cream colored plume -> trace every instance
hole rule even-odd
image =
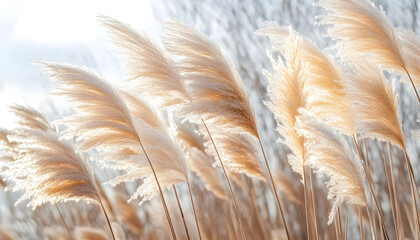
[[[398,108],[397,99],[392,87],[383,75],[379,68],[372,65],[367,61],[360,58],[355,63],[354,73],[351,74],[351,80],[348,80],[349,94],[353,101],[353,105],[356,116],[356,128],[361,137],[365,137],[376,138],[380,140],[390,142],[404,149],[405,147],[404,135],[398,117]]]
[[[263,181],[267,181],[266,180],[264,173],[260,165],[258,153],[255,144],[256,143],[251,140],[255,140],[244,134],[226,134],[225,136],[223,131],[219,129],[214,129],[211,133],[215,136],[213,141],[217,142],[217,148],[222,158],[223,163],[230,172],[234,172],[247,175],[248,177],[252,177],[257,178]],[[216,155],[214,148],[209,140],[206,144],[208,152]]]
[[[344,202],[357,205],[366,206],[366,199],[361,171],[361,166],[359,161],[354,157],[353,153],[347,150],[344,143],[334,131],[326,125],[317,120],[315,116],[306,111],[301,111],[302,114],[299,116],[296,125],[296,129],[305,139],[305,144],[307,151],[307,165],[316,170],[316,172],[323,175],[327,175],[330,179],[327,184],[328,192],[328,198],[333,200],[333,205],[329,216],[328,225],[332,222],[339,205]]]
[[[101,229],[97,228],[89,227],[77,227],[74,231],[75,239],[78,240],[109,240],[106,233]]]
[[[69,126],[66,135],[75,136],[80,140],[80,149],[85,151],[95,147],[100,153],[92,158],[105,167],[125,171],[122,175],[118,176],[109,182],[113,185],[138,179],[144,179],[142,183],[134,194],[131,199],[142,197],[141,203],[154,197],[159,191],[157,184],[140,143],[142,143],[156,172],[162,189],[168,188],[173,184],[187,180],[187,171],[183,155],[168,135],[167,126],[152,121],[160,118],[155,115],[151,116],[147,115],[144,120],[140,113],[155,114],[154,107],[146,101],[135,97],[130,91],[123,94],[130,102],[128,107],[117,90],[91,70],[86,70],[68,65],[52,64],[45,64],[48,76],[56,79],[62,86],[56,94],[64,96],[79,112],[61,122]],[[129,113],[133,108],[134,115]]]
[[[405,59],[406,64],[408,71],[412,77],[415,84],[420,86],[420,67],[419,63],[420,61],[420,39],[412,31],[406,30],[398,30],[397,33],[401,43],[402,49]],[[404,78],[403,81],[410,81],[406,78]]]
[[[321,17],[320,23],[331,25],[328,31],[328,35],[334,39],[338,40],[337,47],[340,56],[345,60],[352,60],[356,57],[362,56],[368,59],[372,63],[380,65],[382,69],[401,71],[405,73],[406,65],[399,41],[398,37],[384,11],[380,8],[376,8],[372,3],[367,0],[321,0],[318,4],[332,13]]]
[[[298,109],[308,107],[308,94],[307,81],[304,74],[308,67],[300,61],[299,55],[301,39],[295,35],[290,35],[287,39],[288,48],[284,51],[285,65],[279,58],[277,61],[271,58],[275,74],[264,73],[269,79],[267,88],[269,100],[266,104],[273,113],[279,125],[277,129],[284,139],[282,142],[288,146],[292,152],[288,157],[289,162],[293,170],[298,173],[303,177],[303,170],[306,159],[304,145],[304,140],[302,136],[299,136],[294,127],[296,122],[296,119],[299,114]]]
[[[208,39],[196,31],[179,23],[171,22],[166,25],[166,33],[164,41],[166,48],[170,53],[179,58],[179,68],[181,73],[181,77],[186,81],[188,91],[193,103],[182,110],[187,118],[201,124],[201,118],[209,125],[213,125],[230,133],[248,133],[254,136],[258,136],[255,118],[250,105],[247,94],[237,72],[232,65],[215,45]]]
[[[204,144],[203,140],[193,128],[192,124],[176,122],[177,138],[179,139],[181,147],[186,155],[187,163],[188,168],[198,176],[204,183],[205,188],[211,192],[216,196],[221,199],[225,199],[226,197],[222,183],[220,178],[213,166],[214,160],[206,153]]]
[[[311,90],[308,96],[308,101],[311,112],[324,121],[341,132],[347,135],[353,135],[354,131],[354,120],[352,116],[351,104],[345,92],[344,77],[337,63],[320,49],[310,40],[302,36],[289,27],[282,27],[273,22],[269,22],[261,29],[256,33],[268,35],[272,41],[274,51],[280,51],[283,55],[290,47],[290,41],[286,40],[290,37],[294,37],[299,39],[299,45],[300,49],[297,57],[302,63],[306,64],[305,75],[306,80]]]
[[[9,136],[16,142],[14,161],[8,164],[8,168],[6,172],[7,179],[15,183],[10,187],[14,191],[24,191],[24,193],[19,199],[16,204],[26,200],[30,199],[28,206],[35,208],[48,202],[52,204],[69,201],[85,201],[89,203],[99,204],[100,201],[91,172],[90,171],[83,160],[75,151],[72,144],[59,139],[59,135],[50,129],[39,128],[41,123],[45,123],[45,126],[50,126],[47,120],[40,114],[34,110],[20,106],[12,108],[22,125]]]
[[[101,16],[100,20],[106,28],[111,38],[111,42],[117,47],[117,54],[121,57],[123,68],[127,75],[129,82],[140,92],[146,92],[152,96],[157,97],[160,101],[160,106],[167,107],[181,104],[189,102],[188,96],[184,82],[181,78],[179,71],[174,61],[148,37],[144,34],[138,32],[128,25],[126,25],[112,18]]]

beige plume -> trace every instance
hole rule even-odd
[[[75,239],[78,240],[109,240],[109,239],[106,234],[102,229],[90,227],[77,227],[74,231]]]
[[[80,149],[85,151],[94,147],[101,152],[93,158],[105,167],[126,171],[123,175],[117,176],[109,182],[113,185],[137,179],[143,179],[143,183],[139,187],[131,199],[142,197],[142,202],[149,200],[160,192],[155,177],[142,148],[144,147],[156,172],[161,188],[165,189],[176,183],[186,181],[187,172],[185,162],[181,159],[182,155],[173,145],[166,132],[162,131],[163,127],[157,123],[151,126],[147,123],[160,118],[153,116],[146,116],[147,120],[140,119],[133,117],[123,99],[116,89],[92,71],[79,68],[68,65],[52,64],[45,64],[47,75],[57,80],[62,86],[56,94],[66,97],[77,109],[78,113],[62,121],[68,126],[67,135],[76,136],[80,141]],[[137,111],[151,113],[153,112],[151,105],[146,102],[137,99],[136,107]]]
[[[185,79],[189,93],[193,103],[182,110],[187,118],[201,124],[201,118],[209,125],[215,125],[229,133],[248,133],[254,136],[258,136],[255,118],[250,105],[247,94],[237,72],[232,65],[215,45],[208,39],[193,29],[176,22],[169,22],[166,27],[166,34],[164,42],[167,49],[171,54],[180,58],[179,65],[181,76]]]
[[[272,41],[274,50],[279,51],[284,54],[290,46],[290,41],[287,40],[289,36],[299,38],[299,45],[300,49],[297,56],[301,62],[307,65],[305,73],[306,80],[311,89],[308,95],[308,106],[315,115],[336,129],[345,134],[351,136],[354,132],[354,120],[352,116],[351,104],[345,92],[344,77],[337,63],[320,49],[310,40],[302,36],[291,28],[280,26],[273,22],[267,22],[263,28],[256,33],[268,35]]]
[[[405,149],[404,135],[398,117],[398,108],[397,99],[392,87],[382,74],[382,71],[365,60],[360,58],[355,63],[354,73],[348,82],[349,94],[353,100],[353,105],[356,116],[356,128],[361,137],[365,137],[376,138],[380,140],[390,142],[404,149]]]
[[[116,216],[118,220],[121,224],[123,224],[134,234],[138,235],[142,234],[143,230],[143,225],[140,220],[136,209],[132,204],[128,203],[126,198],[119,194],[114,195],[113,203],[113,207],[115,210]]]
[[[50,126],[47,120],[40,114],[36,111],[22,106],[15,106],[13,110],[22,125],[13,133],[9,136],[16,142],[15,151],[15,160],[8,164],[8,168],[6,172],[8,179],[15,183],[10,187],[14,191],[24,190],[24,193],[17,202],[17,204],[25,200],[30,199],[28,206],[35,208],[48,202],[52,204],[69,201],[78,201],[82,200],[90,203],[99,204],[99,198],[92,175],[82,158],[77,154],[73,148],[72,144],[59,139],[59,135],[53,131],[45,131],[38,127],[43,123]]]
[[[333,205],[329,217],[328,224],[331,224],[339,205],[344,202],[357,205],[366,206],[367,202],[365,195],[360,163],[351,152],[346,149],[345,145],[338,135],[330,128],[316,119],[314,115],[302,110],[300,115],[297,120],[296,127],[297,131],[305,137],[305,144],[307,151],[307,164],[314,169],[320,174],[326,175],[331,178],[327,184],[328,191],[328,198],[333,200]]]
[[[411,75],[415,84],[420,86],[420,65],[418,64],[420,61],[420,39],[412,31],[406,30],[398,30],[397,33],[400,40],[406,64],[408,71]],[[403,77],[403,81],[407,81],[409,80]]]
[[[139,92],[146,92],[152,96],[157,97],[160,101],[160,106],[164,107],[168,107],[189,102],[188,96],[184,82],[181,79],[180,74],[175,62],[145,34],[140,33],[129,26],[109,17],[102,16],[100,19],[110,35],[111,41],[117,48],[117,53],[121,58],[124,69],[127,75],[128,79]]]

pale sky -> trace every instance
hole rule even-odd
[[[64,62],[92,67],[103,76],[111,81],[118,81],[121,77],[117,59],[112,53],[112,46],[106,42],[106,36],[104,30],[97,21],[97,16],[101,14],[109,16],[131,25],[136,29],[148,32],[152,37],[159,38],[162,31],[160,23],[156,21],[150,4],[147,0],[137,1],[105,1],[101,0],[85,1],[81,0],[63,1],[46,0],[28,1],[0,0],[0,128],[8,128],[13,127],[13,119],[8,112],[8,106],[14,103],[25,104],[36,108],[45,114],[50,115],[54,112],[63,113],[66,104],[58,103],[57,99],[48,94],[53,88],[53,83],[42,76],[41,67],[34,64],[33,61]]]

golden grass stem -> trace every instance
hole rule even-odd
[[[419,236],[419,231],[420,225],[417,201],[416,198],[416,193],[418,196],[418,188],[415,181],[414,174],[407,152],[405,148],[403,150],[404,152],[406,163],[408,169],[410,181],[411,191],[412,203],[413,207],[413,211],[416,228],[416,236],[415,236],[418,240]],[[417,192],[416,190],[417,188]]]
[[[415,85],[409,72],[407,69],[407,68],[404,67],[404,69],[406,72],[409,78],[409,79],[414,91],[415,91],[416,96],[419,103],[420,105],[420,97],[417,90]]]
[[[231,186],[231,184],[226,171],[224,165],[222,161],[218,150],[216,146],[212,136],[206,124],[203,119],[201,119],[206,130],[209,136],[213,146],[215,150],[219,161],[223,171],[225,178],[227,182],[230,193],[233,203],[235,210],[240,226],[243,237],[243,238],[247,239],[247,238],[242,222],[237,204],[237,202]]]
[[[274,193],[277,205],[278,208],[281,215],[282,220],[288,240],[290,240],[290,234],[287,225],[282,208],[278,195],[274,182],[270,168],[268,162],[259,134],[258,134],[257,138],[262,151],[265,163],[270,180],[270,181],[272,188],[273,193]]]
[[[360,206],[358,206],[358,214],[359,220],[360,232],[361,240],[365,240],[364,229],[363,220],[362,211]]]
[[[345,219],[344,224],[344,239],[347,240],[348,223],[348,212],[346,211]]]
[[[111,226],[111,224],[107,213],[106,212],[102,202],[100,200],[100,205],[105,216],[108,226],[112,236],[113,240],[116,240],[113,230]]]
[[[368,206],[366,206],[366,210],[368,217],[371,230],[372,235],[372,239],[375,240],[376,240],[376,232],[374,226],[373,227],[373,222],[371,214],[369,209]]]
[[[141,137],[138,137],[138,141],[145,155],[149,165],[151,169],[157,184],[157,186],[158,186],[162,204],[163,205],[166,217],[171,231],[172,237],[175,240],[177,239],[173,225],[171,219],[164,197],[157,175],[149,157],[144,147],[140,138]]]
[[[202,239],[201,233],[199,225],[197,216],[195,208],[195,205],[193,200],[192,193],[190,186],[189,181],[187,181],[187,184],[190,198],[193,210],[195,221],[199,237],[200,240]]]
[[[363,170],[369,186],[369,188],[374,199],[375,206],[376,206],[378,213],[380,217],[380,220],[383,232],[384,232],[386,239],[389,239],[389,236],[387,232],[383,217],[382,212],[379,205],[377,198],[372,185],[371,180],[368,173],[366,169],[366,167],[363,161],[363,157],[357,142],[355,135],[353,135],[353,138],[355,146],[359,155],[359,156]]]
[[[337,208],[337,213],[336,213],[338,221],[337,220],[338,225],[339,239],[342,239],[342,227],[341,218],[341,214],[340,207]]]
[[[311,239],[311,235],[309,223],[309,219],[307,198],[306,175],[306,170],[304,164],[303,166],[303,180],[304,196],[304,200],[305,218],[306,228],[307,238],[308,240]]]
[[[254,184],[252,180],[253,179],[249,179],[251,196],[252,202],[254,207],[255,213],[257,220],[257,222],[261,232],[263,240],[268,239],[264,228],[264,224],[262,222],[261,215],[258,206],[256,202],[255,189]]]
[[[71,240],[75,240],[74,239],[69,228],[64,219],[60,209],[58,205],[56,204],[55,206],[60,216],[61,220],[64,225],[69,236]]]
[[[179,199],[175,185],[172,185],[176,198],[177,202],[180,212],[184,226],[187,236],[187,239],[190,240],[190,237],[188,229],[185,218],[181,205]]]
[[[392,211],[394,222],[396,237],[398,239],[400,239],[399,228],[400,224],[399,223],[398,211],[397,210],[398,206],[398,202],[396,198],[397,195],[393,176],[393,165],[391,147],[391,145],[388,141],[387,147],[388,151],[389,169],[390,169],[388,174],[385,159],[383,159],[383,162],[387,179],[387,183],[390,196]]]
[[[319,238],[319,228],[318,217],[316,199],[316,190],[314,182],[315,179],[314,179],[312,170],[309,167],[309,174],[311,185],[311,199],[314,217],[315,231],[316,236],[316,240],[320,239]]]

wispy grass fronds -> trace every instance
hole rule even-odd
[[[252,140],[255,140],[244,134],[234,134],[224,135],[222,130],[211,131],[217,137],[214,137],[215,142],[217,142],[217,146],[219,153],[223,157],[222,161],[225,166],[229,171],[244,174],[249,177],[256,178],[263,181],[266,181],[266,178],[259,162],[259,158],[256,146]],[[209,154],[212,153],[216,155],[210,142],[206,143]]]
[[[292,168],[295,172],[300,174],[303,180],[303,171],[306,159],[305,154],[303,137],[299,135],[295,129],[296,118],[299,114],[298,109],[308,107],[308,91],[306,79],[304,75],[308,67],[300,60],[299,56],[301,41],[299,37],[293,34],[287,37],[288,44],[284,52],[285,64],[280,58],[277,60],[271,59],[275,73],[271,74],[266,71],[264,72],[269,80],[267,89],[269,98],[266,104],[273,113],[279,125],[277,130],[285,140],[281,141],[288,146],[292,153],[288,155],[288,160]]]
[[[206,37],[193,29],[176,22],[169,22],[166,26],[166,33],[164,41],[166,49],[172,54],[180,58],[179,67],[182,76],[185,80],[193,104],[186,107],[183,111],[187,118],[193,120],[199,124],[202,119],[209,125],[217,125],[217,127],[231,133],[248,133],[254,136],[258,135],[254,114],[251,108],[247,94],[237,72],[233,66],[223,54],[219,48]]]
[[[314,44],[311,40],[304,37],[289,27],[280,26],[273,22],[267,22],[263,28],[257,32],[260,34],[268,35],[272,41],[274,50],[284,54],[290,47],[290,43],[287,39],[292,35],[299,39],[300,49],[297,56],[301,62],[307,65],[305,72],[306,80],[311,89],[308,95],[308,106],[315,115],[341,132],[350,136],[354,133],[354,120],[352,116],[351,104],[345,92],[344,77],[337,63]]]
[[[397,30],[397,34],[401,43],[402,51],[404,55],[405,61],[408,71],[413,78],[413,80],[416,85],[420,85],[420,67],[418,63],[420,62],[420,55],[418,54],[420,51],[420,39],[415,34],[415,33],[409,30]],[[410,81],[406,78],[402,78],[403,81]]]
[[[405,72],[405,63],[398,37],[384,11],[380,8],[375,7],[369,0],[322,0],[317,4],[332,13],[320,17],[320,23],[330,25],[328,35],[334,39],[338,40],[336,47],[341,57],[347,60],[356,57],[364,56],[371,62],[381,66],[385,69],[401,70]]]
[[[188,168],[193,172],[203,181],[205,188],[211,192],[216,196],[221,199],[225,199],[226,197],[222,183],[220,178],[213,166],[214,160],[207,154],[205,149],[203,140],[196,131],[191,124],[183,123],[177,123],[177,137],[180,141],[181,148],[182,148],[186,156]]]
[[[390,142],[404,149],[405,145],[404,136],[398,116],[398,109],[397,98],[394,92],[393,88],[383,75],[381,70],[360,57],[355,63],[355,66],[348,82],[348,92],[353,102],[354,111],[356,116],[356,131],[363,137],[376,138],[380,140]]]
[[[92,175],[90,171],[85,164],[84,160],[76,153],[71,143],[60,140],[57,133],[50,131],[46,132],[38,129],[39,125],[35,123],[40,119],[44,122],[49,123],[39,113],[29,108],[20,107],[15,107],[14,111],[18,112],[17,117],[20,117],[22,123],[27,123],[29,124],[18,129],[11,136],[17,142],[16,149],[15,161],[9,164],[7,172],[8,180],[14,181],[14,185],[10,187],[14,191],[24,190],[24,194],[19,199],[16,204],[28,199],[30,199],[28,206],[35,208],[48,202],[52,204],[69,201],[85,201],[89,203],[99,204],[99,198]],[[32,130],[30,127],[36,127]]]
[[[354,158],[352,153],[345,148],[345,144],[335,132],[325,124],[319,121],[312,115],[305,111],[301,111],[301,115],[297,119],[296,127],[297,131],[305,137],[305,144],[307,147],[307,164],[321,174],[326,175],[331,178],[327,184],[328,191],[328,198],[333,200],[333,205],[329,217],[328,224],[331,224],[338,208],[340,204],[344,202],[357,205],[366,206],[367,202],[364,190],[363,179],[361,173],[361,169],[360,162]]]
[[[117,48],[117,54],[121,57],[123,68],[127,76],[127,80],[133,84],[138,91],[142,92],[146,92],[152,96],[157,97],[162,107],[168,107],[189,102],[188,96],[184,82],[181,78],[180,74],[175,62],[156,44],[145,34],[135,30],[130,26],[122,23],[110,17],[101,16],[100,19],[102,23],[106,28],[110,36],[111,41]]]
[[[92,71],[79,68],[68,65],[52,64],[46,64],[47,75],[56,79],[63,86],[55,93],[65,97],[76,107],[79,112],[62,121],[68,126],[67,135],[76,136],[80,141],[80,149],[84,151],[95,147],[100,153],[94,158],[106,167],[127,171],[109,182],[114,185],[123,182],[139,179],[144,180],[131,199],[142,197],[142,202],[149,200],[159,193],[159,189],[142,147],[144,147],[154,167],[162,189],[168,188],[173,184],[186,180],[186,167],[176,157],[180,155],[172,156],[170,151],[173,145],[162,130],[162,126],[155,122],[152,126],[147,123],[160,118],[153,115],[146,115],[144,120],[133,117],[120,94],[108,83]],[[135,106],[138,113],[152,113],[151,106],[139,99]]]
[[[16,124],[17,122],[20,127],[22,127],[28,129],[44,131],[55,131],[55,129],[42,114],[35,109],[19,105],[11,105],[10,110],[17,118]]]

